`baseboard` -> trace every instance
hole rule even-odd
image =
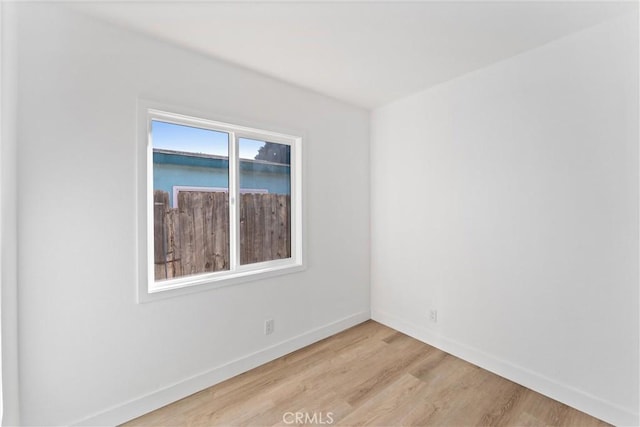
[[[442,350],[480,367],[588,414],[612,424],[620,426],[638,426],[639,414],[582,391],[501,359],[445,337],[428,328],[382,311],[372,309],[372,319],[387,326]]]
[[[366,311],[355,314],[309,331],[256,352],[242,357],[189,378],[180,381],[151,393],[110,408],[71,424],[75,426],[111,426],[120,424],[140,416],[190,395],[287,354],[370,319],[370,313]]]

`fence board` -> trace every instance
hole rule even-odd
[[[290,257],[291,251],[289,238],[288,234],[291,226],[289,214],[290,212],[290,197],[283,195],[279,195],[278,198],[278,245],[277,254],[278,258],[285,258]]]
[[[228,270],[230,265],[229,248],[229,208],[228,195],[225,193],[218,192],[216,193],[209,193],[213,195],[213,202],[212,217],[213,221],[212,238],[214,239],[213,248],[212,271]]]
[[[164,227],[166,212],[168,205],[168,193],[161,191],[154,191],[154,204],[153,208],[154,212],[154,253],[155,275],[156,279],[162,279],[167,277],[166,260],[166,247],[167,241]]]
[[[179,234],[177,231],[179,227],[179,212],[175,209],[169,209],[168,203],[167,206],[166,223],[165,227],[167,238],[167,254],[166,252],[167,270],[166,268],[168,278],[175,277],[179,277],[183,275],[182,269],[180,241]]]
[[[269,246],[270,259],[279,259],[280,257],[278,253],[278,236],[279,232],[278,211],[278,195],[270,198],[270,220],[267,226],[267,232],[270,236],[270,248]]]
[[[213,206],[214,202],[213,197],[213,193],[202,193],[202,207],[203,229],[203,246],[202,250],[203,260],[202,271],[206,272],[210,272],[214,271],[215,243],[216,237],[214,233],[214,215]]]
[[[240,194],[241,204],[241,211],[244,206],[244,234],[241,229],[240,237],[241,255],[241,264],[247,264],[256,262],[259,249],[261,252],[261,247],[253,247],[247,242],[255,242],[256,227],[256,223],[255,219],[257,215],[255,201],[255,194]]]
[[[188,193],[184,192],[180,192],[178,197],[179,201],[178,209],[179,215],[178,228],[177,230],[181,244],[182,252],[181,256],[183,273],[185,275],[190,275],[196,273],[194,260],[195,256],[194,233],[194,215],[191,203],[192,197],[183,197]]]

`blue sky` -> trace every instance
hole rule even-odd
[[[174,124],[153,120],[152,123],[152,138],[153,148],[223,156],[228,156],[228,144],[229,136],[227,133],[205,129]],[[257,154],[259,148],[266,142],[243,138],[240,138],[239,150],[240,158],[245,159],[254,159]]]

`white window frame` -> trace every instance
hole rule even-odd
[[[302,137],[275,132],[209,119],[200,114],[196,115],[177,113],[175,108],[158,108],[149,103],[139,102],[139,154],[142,158],[139,164],[139,190],[144,201],[141,211],[139,232],[140,276],[138,291],[138,302],[142,303],[158,299],[222,287],[304,270],[303,253],[302,192]],[[229,183],[230,253],[230,270],[186,276],[155,282],[154,273],[153,195],[153,154],[151,124],[153,120],[229,133]],[[240,193],[239,184],[239,151],[238,146],[240,138],[248,138],[289,145],[291,149],[291,163],[290,167],[291,185],[291,258],[240,265],[240,210],[237,201]]]

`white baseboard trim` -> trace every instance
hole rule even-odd
[[[344,318],[301,334],[248,355],[239,358],[194,376],[185,379],[151,393],[107,409],[71,424],[73,426],[111,426],[120,424],[150,412],[254,368],[349,328],[370,319],[370,312],[364,311]]]
[[[417,325],[412,322],[379,310],[372,309],[372,319],[387,326],[435,347],[480,367],[588,414],[612,424],[620,426],[639,426],[639,414],[580,390],[493,356],[477,349],[449,339],[426,327]]]

